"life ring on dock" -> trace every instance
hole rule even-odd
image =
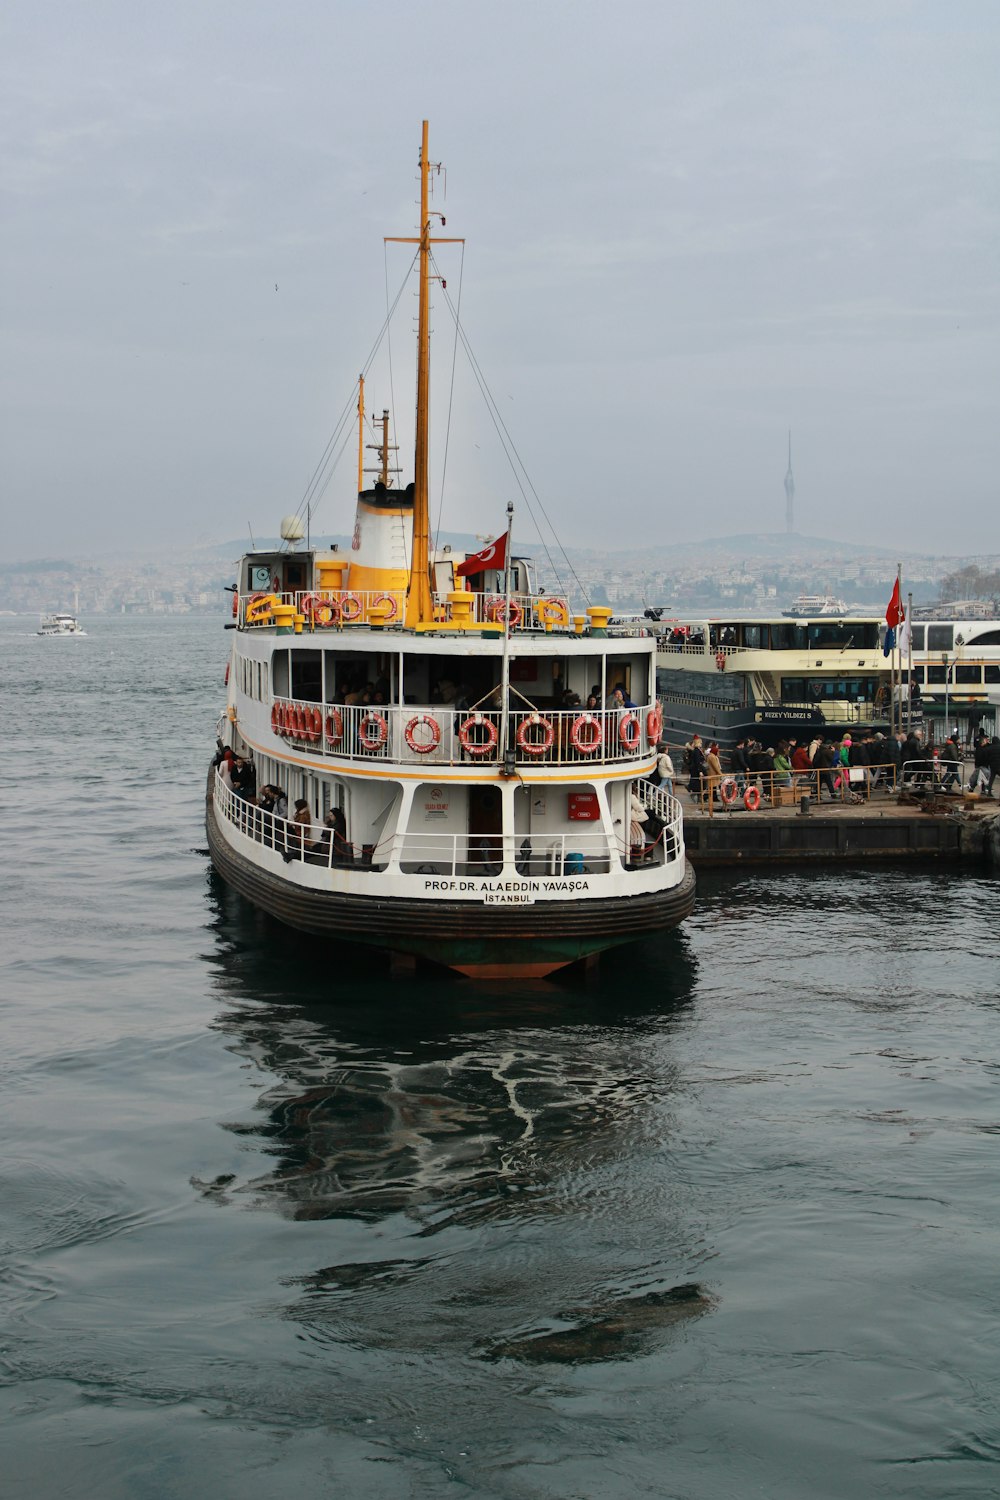
[[[739,793],[737,781],[732,776],[725,776],[720,783],[719,788],[720,798],[725,806],[730,806],[737,800]]]
[[[751,785],[746,788],[743,799],[746,810],[751,811],[755,811],[759,809],[761,800],[761,795],[759,787],[755,785]]]
[[[720,672],[725,670],[726,664],[726,658],[725,654],[721,649],[716,654],[715,659],[716,667]]]
[[[621,720],[618,733],[620,742],[624,748],[631,751],[636,749],[639,743],[641,734],[638,714],[630,710]]]
[[[404,739],[409,749],[416,754],[428,754],[435,750],[441,742],[441,730],[437,720],[432,715],[421,714],[413,717],[406,725],[404,731]],[[421,728],[426,729],[430,736],[429,742],[418,741],[416,731]]]
[[[392,623],[399,616],[399,604],[398,599],[395,595],[386,593],[379,593],[370,600],[369,609],[384,604],[389,605],[389,610],[385,618],[385,623]]]
[[[539,620],[543,625],[550,624],[566,627],[569,622],[569,615],[567,607],[563,600],[556,598],[544,598],[539,600],[536,607]]]
[[[491,754],[497,745],[499,737],[497,727],[493,721],[481,714],[477,713],[466,718],[460,726],[458,733],[460,743],[464,751],[472,757],[481,758]],[[473,731],[485,733],[485,739],[473,739]]]
[[[325,723],[325,733],[326,743],[329,748],[334,748],[342,742],[344,729],[343,718],[339,710],[335,708],[328,712]]]
[[[523,616],[523,612],[517,600],[511,599],[509,609],[505,597],[492,601],[487,610],[487,617],[490,621],[503,624],[509,624],[511,629],[517,628],[521,623]]]
[[[597,717],[589,713],[585,713],[578,716],[572,723],[569,736],[571,745],[578,754],[588,756],[596,752],[603,742],[603,728]],[[584,737],[586,731],[588,738]]]
[[[357,594],[348,592],[342,595],[340,601],[340,616],[343,623],[354,623],[360,618],[363,612],[363,603]]]
[[[360,720],[358,727],[358,738],[362,749],[370,753],[380,750],[386,743],[388,736],[388,724],[384,715],[370,710]]]
[[[654,746],[658,743],[662,729],[663,719],[662,707],[659,702],[647,713],[646,720],[647,735],[650,742]]]
[[[516,743],[525,754],[531,756],[542,756],[550,750],[554,742],[555,732],[551,721],[537,714],[530,714],[520,722],[516,735]],[[539,738],[532,738],[533,733],[537,733]]]

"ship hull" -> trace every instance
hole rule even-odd
[[[473,978],[539,978],[606,950],[679,925],[694,909],[696,880],[690,865],[678,886],[634,896],[490,906],[474,902],[405,898],[375,894],[366,896],[306,888],[264,870],[230,846],[219,826],[211,799],[205,817],[212,864],[225,882],[251,903],[294,930],[432,961]]]

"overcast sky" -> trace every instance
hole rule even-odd
[[[268,3],[7,0],[0,37],[3,96],[3,555],[18,559],[225,539],[268,530],[297,506],[405,272],[408,252],[381,239],[414,231],[421,118],[430,119],[431,157],[447,166],[446,233],[468,241],[438,254],[477,359],[533,483],[565,544],[620,546],[783,527],[787,429],[792,429],[797,531],[922,550],[1000,552],[998,357],[1000,7],[995,0],[689,0],[505,3],[302,0]],[[442,523],[451,530],[494,531],[513,497],[522,537],[533,530],[464,359],[458,359]],[[393,406],[407,478],[411,478],[414,298],[405,292],[392,328],[391,359],[376,361],[367,386],[369,407]],[[439,291],[434,320],[433,504],[437,514],[455,335]],[[352,441],[318,508],[317,532],[352,526],[357,463]]]

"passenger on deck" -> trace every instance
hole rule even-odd
[[[237,757],[231,775],[231,782],[234,793],[245,801],[253,801],[256,796],[256,773],[252,760]]]
[[[300,798],[295,801],[293,816],[287,827],[287,844],[285,854],[286,861],[296,858],[303,858],[306,852],[311,849],[313,840],[312,816],[308,801]]]
[[[642,849],[645,843],[645,836],[643,826],[647,821],[648,817],[647,811],[633,788],[630,798],[630,846],[633,851]]]
[[[819,744],[813,756],[813,768],[819,771],[818,801],[822,801],[822,795],[824,787],[828,791],[831,801],[837,801],[837,790],[832,768],[837,763],[837,753],[832,741],[827,740]]]

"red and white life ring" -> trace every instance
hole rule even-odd
[[[554,742],[555,732],[551,721],[533,712],[522,720],[516,734],[516,744],[528,756],[542,756],[550,750]]]
[[[404,731],[404,739],[409,749],[416,754],[429,754],[437,748],[441,739],[441,730],[437,720],[431,715],[421,714],[413,717],[406,725]],[[430,737],[427,741],[417,739],[417,729],[426,730]]]
[[[337,709],[332,707],[327,714],[325,724],[325,733],[326,743],[329,748],[334,748],[342,742],[344,729],[342,713]]]
[[[379,593],[371,599],[369,609],[384,604],[389,606],[388,612],[385,617],[385,622],[389,623],[395,620],[399,613],[399,604],[396,595],[385,593]]]
[[[466,753],[475,758],[481,758],[490,755],[497,745],[499,737],[497,727],[493,720],[479,713],[475,713],[466,718],[460,726],[458,732],[460,744]],[[485,734],[485,739],[473,739],[473,731]]]
[[[718,671],[724,671],[726,666],[726,658],[725,654],[721,649],[716,653],[715,661]]]
[[[726,776],[722,780],[719,786],[719,794],[724,805],[730,806],[737,800],[739,793],[737,781],[732,776]]]
[[[570,728],[570,742],[574,750],[580,755],[590,755],[596,752],[604,740],[603,728],[598,718],[591,713],[584,713],[577,716]],[[585,730],[588,737],[584,738]]]
[[[309,743],[317,743],[321,736],[323,728],[322,712],[317,708],[307,709],[305,711],[306,726],[305,735]]]
[[[305,725],[303,708],[297,704],[293,704],[290,709],[289,722],[288,726],[292,737],[296,739],[304,738]]]
[[[510,602],[508,619],[508,606],[505,598],[498,598],[491,602],[487,610],[487,617],[491,621],[509,625],[513,629],[519,626],[523,617],[523,612],[517,600],[513,599]]]
[[[323,602],[318,594],[309,594],[304,596],[301,602],[301,612],[310,623],[313,619],[315,610]]]
[[[539,599],[536,608],[539,620],[542,625],[550,624],[566,627],[569,621],[568,609],[565,601],[557,597]]]
[[[618,731],[620,743],[628,750],[635,750],[639,743],[641,734],[639,718],[638,714],[630,710],[621,720]]]
[[[340,601],[340,612],[341,620],[345,623],[353,623],[360,619],[363,612],[363,603],[357,594],[349,592],[342,595]]]
[[[239,596],[238,591],[234,590],[233,594],[232,613],[233,617],[236,618],[238,614],[239,602]]]
[[[746,788],[743,799],[745,808],[750,811],[756,811],[760,808],[761,795],[759,787],[755,785],[751,785]]]
[[[368,752],[374,752],[380,750],[385,744],[388,737],[388,723],[385,716],[374,711],[369,711],[360,720],[358,727],[358,737],[361,748]]]
[[[282,727],[282,715],[281,706],[277,702],[273,704],[271,714],[271,728],[273,733],[280,734]]]
[[[651,745],[655,746],[659,740],[662,729],[663,720],[662,707],[658,701],[651,710],[647,713],[646,720],[647,735]]]

